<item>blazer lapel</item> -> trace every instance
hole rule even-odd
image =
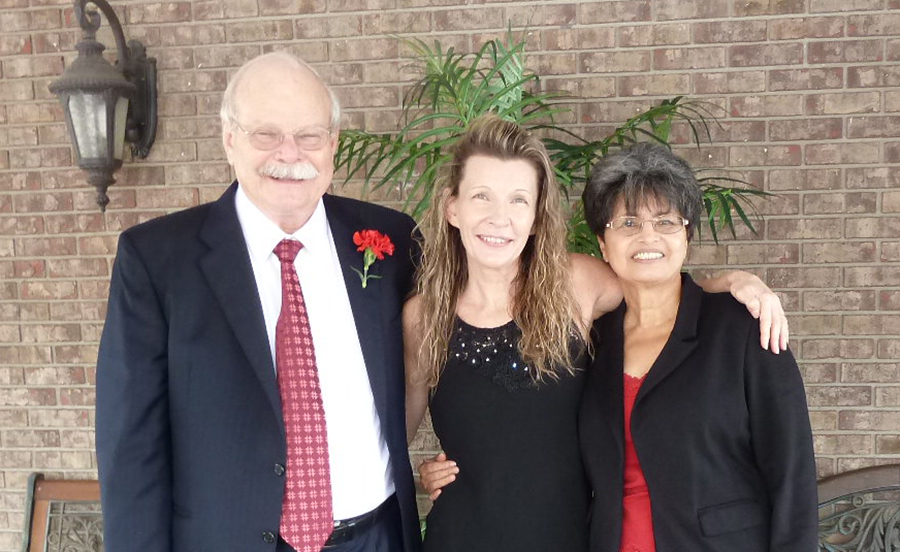
[[[381,318],[383,294],[379,290],[379,285],[389,285],[378,278],[369,280],[367,288],[362,288],[360,277],[353,269],[362,270],[363,256],[353,241],[354,232],[365,229],[361,220],[338,203],[328,193],[323,198],[328,219],[342,271],[372,391],[376,406],[380,411],[387,403],[386,371],[380,368],[384,357],[381,332],[384,322]]]
[[[595,360],[592,369],[600,372],[595,380],[598,389],[596,396],[601,397],[600,406],[604,419],[610,424],[611,434],[615,436],[618,454],[620,458],[624,455],[624,350],[623,320],[625,311],[624,301],[617,309],[601,319],[604,326],[600,329],[599,334],[608,340],[612,346],[603,347],[603,355]]]
[[[211,208],[209,216],[201,231],[201,237],[210,248],[207,254],[200,259],[200,266],[225,316],[259,380],[279,420],[281,416],[280,398],[263,315],[256,283],[244,237],[237,215],[234,202],[237,185],[236,181]]]
[[[698,319],[702,297],[702,291],[686,273],[682,273],[682,286],[681,299],[674,327],[669,338],[647,375],[646,379],[642,385],[636,399],[636,405],[658,385],[683,363],[697,346],[697,329]]]

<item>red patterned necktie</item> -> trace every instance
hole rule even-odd
[[[326,424],[311,332],[303,295],[293,261],[303,246],[299,241],[284,239],[273,250],[281,263],[282,305],[276,328],[276,355],[277,377],[280,391],[287,444],[286,488],[283,502],[280,529],[281,537],[298,552],[319,552],[333,530],[333,513]]]

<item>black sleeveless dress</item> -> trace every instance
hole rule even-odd
[[[459,320],[449,347],[449,358],[430,402],[434,429],[449,459],[457,461],[460,471],[455,481],[444,487],[428,516],[424,546],[426,552],[578,552],[587,550],[587,520],[589,492],[580,456],[577,431],[577,415],[584,382],[585,354],[578,355],[576,375],[563,374],[536,385],[516,349],[520,333],[514,321],[497,328],[476,328]]]

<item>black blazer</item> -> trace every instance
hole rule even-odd
[[[234,206],[236,182],[218,201],[156,219],[127,230],[120,237],[110,290],[109,306],[98,358],[96,440],[107,550],[115,552],[274,552],[284,490],[285,438],[277,383],[250,258]],[[413,281],[413,220],[395,211],[359,201],[325,195],[326,212],[341,263],[383,435],[386,440],[404,525],[405,552],[414,552],[420,549],[420,534],[405,432],[401,307]],[[363,289],[353,267],[361,269],[363,260],[352,241],[354,231],[375,228],[393,239],[396,253],[370,268],[380,276]]]
[[[634,442],[650,493],[657,552],[814,552],[817,548],[817,506],[815,462],[803,383],[790,351],[776,355],[760,348],[758,324],[729,294],[706,294],[687,275],[683,275],[682,297],[672,334],[646,377],[635,402],[631,425]],[[580,414],[579,432],[583,458],[594,493],[590,524],[590,551],[595,552],[618,552],[621,538],[624,452],[623,362],[623,304],[594,324],[596,357],[589,374]]]

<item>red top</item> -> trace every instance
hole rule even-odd
[[[624,378],[624,421],[625,451],[622,537],[621,541],[620,552],[655,552],[650,498],[646,482],[634,445],[631,432],[631,417],[635,400],[644,378],[637,378],[625,373]]]

